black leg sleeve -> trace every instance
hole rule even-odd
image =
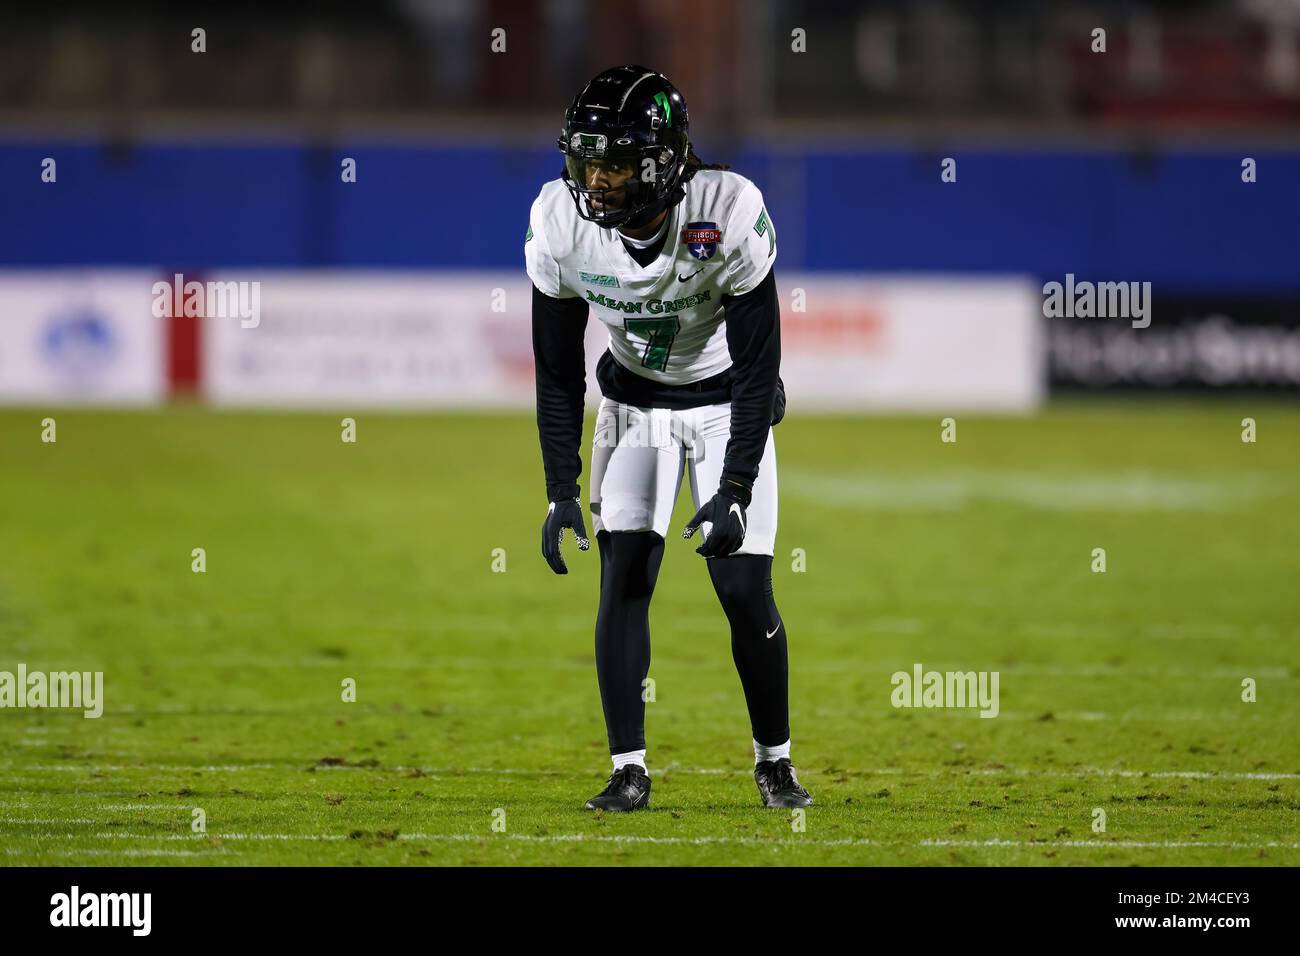
[[[645,748],[643,682],[648,675],[650,656],[649,607],[663,555],[664,539],[653,531],[623,532],[601,531],[597,537],[601,561],[600,597],[595,634],[596,666],[611,755]]]
[[[774,602],[771,572],[773,558],[765,555],[734,555],[707,561],[714,587],[731,626],[733,657],[744,691],[754,739],[764,746],[778,746],[790,739],[788,708],[788,666],[786,629]]]

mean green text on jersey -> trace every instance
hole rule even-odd
[[[643,301],[622,300],[600,293],[595,293],[590,290],[584,290],[588,301],[594,304],[627,314],[640,314],[665,315],[674,314],[712,300],[711,289],[679,298],[669,299],[654,298]]]

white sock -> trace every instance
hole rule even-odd
[[[613,767],[615,772],[630,764],[639,765],[644,771],[646,750],[642,749],[612,755]]]
[[[789,757],[791,748],[791,741],[788,740],[779,745],[770,747],[764,746],[754,739],[755,764],[765,761],[776,761],[780,759]]]

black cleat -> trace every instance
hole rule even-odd
[[[607,786],[603,791],[586,802],[585,808],[592,810],[619,811],[629,811],[642,808],[649,808],[650,800],[651,781],[643,767],[635,764],[629,764],[611,774]]]
[[[806,807],[813,804],[813,798],[798,782],[793,766],[789,758],[782,758],[777,761],[762,761],[756,765],[754,775],[764,806],[771,808],[792,809]]]

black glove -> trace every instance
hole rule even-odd
[[[778,425],[785,415],[786,405],[786,396],[784,386],[782,380],[778,377],[774,398],[773,411],[771,422],[772,426]]]
[[[700,508],[686,526],[683,532],[683,538],[691,538],[703,522],[710,522],[712,526],[703,542],[695,551],[707,558],[728,556],[738,550],[742,545],[747,525],[746,508],[748,495],[738,486],[733,494],[730,490],[730,483],[724,481],[723,488]]]
[[[587,551],[591,545],[584,524],[581,502],[577,497],[551,502],[542,531],[542,555],[556,574],[567,574],[568,570],[561,553],[561,545],[563,533],[566,528],[573,530],[579,550]]]

